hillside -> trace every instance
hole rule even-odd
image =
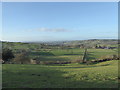
[[[115,61],[111,61],[103,62],[98,64],[92,65],[73,64],[69,64],[64,66],[56,66],[58,65],[53,66],[49,65],[50,66],[44,65],[13,65],[7,64],[3,65],[3,80],[2,85],[3,83],[3,88],[117,88],[118,86],[118,61],[114,60]]]

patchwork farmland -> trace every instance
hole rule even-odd
[[[3,42],[2,63],[4,64],[2,65],[3,71],[3,88],[118,88],[118,78],[119,80],[118,73],[118,63],[119,59],[118,52],[118,47],[117,40],[87,40],[89,41],[86,40],[82,41],[69,41],[64,42],[40,43],[33,43],[29,42],[25,43],[17,42]]]

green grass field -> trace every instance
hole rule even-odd
[[[2,75],[3,79],[2,85],[3,83],[3,88],[117,88],[118,86],[118,61],[116,60],[112,60],[114,61],[108,61],[96,64],[90,65],[78,64],[78,63],[62,65],[61,66],[53,65],[55,66],[49,65],[34,65],[16,64],[4,64],[2,65],[3,71]]]
[[[79,47],[75,48],[76,47],[72,48],[67,48],[69,49],[65,48],[63,49],[59,46],[57,50],[57,46],[44,46],[44,49],[43,47],[42,49],[40,44],[30,43],[17,43],[13,42],[15,43],[3,43],[3,46],[6,47],[10,47],[13,51],[14,54],[17,55],[15,54],[20,54],[20,52],[19,51],[23,49],[28,50],[29,54],[29,56],[32,60],[33,59],[37,57],[40,61],[68,61],[81,60],[83,57],[84,52],[84,48],[77,48]],[[96,49],[92,48],[90,49],[89,47],[88,52],[88,56],[87,54],[88,60],[92,60],[99,59],[102,57],[109,55],[118,54],[118,52],[117,48],[115,49]],[[117,47],[117,44],[109,44],[106,46],[113,46]],[[96,43],[99,41],[90,41],[92,42],[86,41],[89,42],[90,46],[92,43]],[[107,40],[106,44],[108,42]],[[113,43],[112,40],[111,43]],[[72,43],[75,44],[75,43],[76,42]]]
[[[3,70],[2,77],[2,82],[3,88],[117,88],[118,86],[118,73],[118,64],[118,60],[107,61],[99,63],[89,63],[89,62],[85,64],[80,63],[76,63],[77,60],[82,60],[84,55],[84,52],[85,48],[73,47],[75,48],[61,48],[61,46],[60,45],[57,49],[57,46],[44,46],[44,44],[42,49],[40,44],[35,44],[29,43],[31,44],[15,43],[4,43],[3,47],[9,47],[13,52],[15,56],[15,58],[16,56],[24,52],[20,52],[25,50],[29,53],[28,55],[30,59],[34,59],[42,61],[42,62],[47,61],[73,61],[73,63],[69,64],[51,64],[47,65],[41,64],[3,64],[2,66]],[[106,59],[104,58],[111,56],[119,54],[117,48],[115,49],[102,49],[88,48],[87,51],[87,61],[96,60],[100,59],[101,60]],[[112,43],[108,45],[112,46]],[[117,44],[113,44],[117,46]],[[13,59],[11,61],[15,59],[13,57]],[[119,76],[120,79],[120,74]]]
[[[64,50],[59,49],[57,50],[53,50],[49,52],[44,51],[46,52],[34,51],[30,53],[30,58],[33,58],[38,57],[40,61],[59,61],[57,60],[62,61],[69,61],[82,60],[84,53],[84,49],[79,49],[81,48],[77,49],[70,49],[66,50],[68,49]],[[101,59],[101,58],[106,56],[109,55],[109,56],[114,54],[118,54],[117,50],[115,49],[113,50],[109,49],[105,50],[107,49],[90,49],[86,50],[88,51],[87,59],[88,58],[87,60],[90,60]]]

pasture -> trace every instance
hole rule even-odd
[[[30,43],[31,44],[25,43],[3,43],[3,48],[7,47],[7,48],[9,47],[13,52],[15,56],[18,54],[22,53],[22,50],[24,50],[30,53],[27,55],[32,59],[36,58],[41,61],[69,61],[82,60],[84,53],[85,49],[84,51],[84,48],[72,47],[74,48],[61,48],[61,46],[54,46],[54,45],[52,46],[48,45],[43,47],[43,46],[40,45],[42,44],[36,44],[32,43],[34,44]],[[118,52],[117,48],[115,49],[100,49],[92,48],[88,48],[87,51],[88,55],[87,53],[87,60],[103,59],[105,57],[118,54]],[[44,48],[41,48],[42,47]]]
[[[26,43],[8,42],[4,42],[3,44],[3,48],[8,48],[11,50],[15,57],[11,59],[6,63],[2,65],[2,82],[3,88],[117,88],[118,86],[118,80],[120,77],[120,73],[118,73],[118,62],[118,61],[120,61],[115,58],[117,60],[109,59],[112,61],[97,62],[93,63],[90,61],[94,61],[101,60],[108,58],[111,58],[111,56],[118,55],[118,48],[117,43],[113,43],[113,41],[109,41],[98,44],[98,41],[85,41],[85,42],[84,46],[82,42],[80,45],[78,41],[77,42],[79,44],[74,45],[72,45],[76,43],[74,42],[65,42],[69,44],[67,45],[64,43],[57,45],[44,44],[36,43]],[[9,62],[15,62],[14,60],[22,62],[24,62],[31,59],[34,60],[38,60],[41,62],[36,64],[30,63],[18,63],[9,64]],[[85,51],[85,48],[87,48],[86,61],[88,62],[84,63],[76,60],[83,60],[84,55]],[[95,48],[97,43],[97,47],[99,46],[104,47],[106,44],[106,47],[116,47],[113,49],[109,49],[103,48],[105,49],[99,48]],[[53,62],[71,62],[68,64],[59,63],[57,64],[53,63],[53,64],[47,62]],[[24,55],[20,57],[21,53],[22,54]],[[86,43],[88,43],[87,46],[86,45],[85,47]]]
[[[29,65],[21,64],[4,64],[2,65],[3,71],[3,80],[2,85],[3,83],[3,88],[117,88],[118,86],[118,60],[114,60],[110,61],[102,62],[100,63],[91,65],[77,64],[79,63],[70,64],[58,65],[60,66],[54,65],[33,65],[27,64]]]
[[[42,61],[54,61],[59,60],[66,61],[81,60],[83,57],[84,53],[84,49],[83,49],[77,48],[79,49],[69,49],[63,50],[59,49],[48,51],[40,51],[42,52],[38,51],[34,51],[30,53],[30,57],[33,58],[37,57]],[[117,51],[117,49],[112,50],[110,49],[111,50],[101,49],[89,49],[87,50],[88,54],[87,56],[89,61],[90,60],[100,59],[104,56],[106,56],[115,54],[119,53]]]

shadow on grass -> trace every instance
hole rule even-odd
[[[82,54],[63,54],[66,55],[84,55]]]
[[[43,56],[40,56],[39,59],[41,61],[68,61],[68,58],[63,57],[59,57],[55,56],[56,57],[52,56],[45,56],[47,57]]]
[[[79,55],[83,56],[83,53],[82,52],[78,53],[75,52],[71,53],[67,53],[62,55]]]
[[[88,53],[87,56],[87,60],[92,60],[97,59],[94,57],[96,56],[90,53]]]
[[[33,68],[29,68],[24,66],[24,70],[20,69],[19,67],[19,70],[15,69],[11,69],[10,73],[9,70],[10,70],[9,68],[8,72],[4,72],[4,71],[3,69],[4,74],[3,72],[3,88],[117,88],[117,83],[114,82],[109,80],[103,81],[95,80],[97,81],[91,80],[86,80],[88,79],[82,80],[75,80],[74,77],[76,76],[70,76],[72,75],[67,76],[63,76],[68,73],[65,71],[63,71],[55,69],[48,67],[42,67],[36,66],[36,67],[34,66]],[[20,65],[18,65],[18,67],[22,66]],[[15,66],[11,66],[12,68]]]
[[[53,53],[49,52],[31,52],[30,55],[36,55],[49,56],[55,56]]]
[[[68,66],[64,67],[59,67],[62,68],[92,68],[104,66],[109,66],[111,64],[104,64],[106,65],[94,66],[89,66],[85,65],[87,66],[83,66],[77,67],[79,66],[75,67],[73,66],[71,67]],[[65,66],[65,64],[60,64],[62,65],[58,65],[61,66]],[[52,67],[50,68],[54,68],[56,67]],[[58,66],[57,64],[56,66]],[[55,65],[54,64],[54,66],[55,66]]]

